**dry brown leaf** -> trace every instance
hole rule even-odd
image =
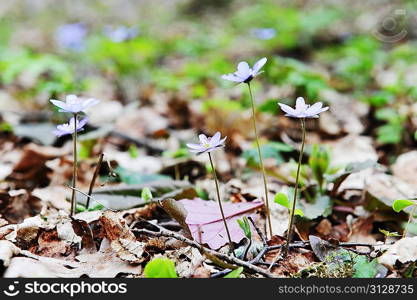
[[[144,251],[145,243],[137,241],[134,235],[127,226],[124,220],[122,220],[121,214],[111,211],[107,211],[100,217],[100,221],[104,229],[106,236],[110,241],[111,248],[115,251],[116,255],[123,260],[132,263],[141,263],[146,259],[143,257]]]

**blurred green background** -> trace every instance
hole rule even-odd
[[[81,1],[19,0],[0,3],[1,24],[0,29],[0,109],[10,109],[10,103],[18,102],[17,108],[25,110],[46,109],[49,98],[61,98],[68,93],[84,94],[100,98],[117,100],[123,103],[138,102],[143,105],[156,94],[161,93],[202,103],[202,111],[215,107],[235,111],[247,109],[249,101],[246,94],[236,97],[236,88],[220,79],[220,74],[232,72],[241,59],[252,63],[264,56],[268,57],[265,73],[253,85],[262,100],[259,107],[260,112],[277,113],[276,99],[291,103],[296,96],[303,96],[310,100],[338,101],[338,97],[346,96],[369,107],[368,121],[378,126],[365,129],[382,145],[403,143],[414,144],[414,125],[409,121],[414,117],[417,89],[416,1],[312,1],[281,1],[275,0],[249,1],[241,0],[227,1],[223,0],[177,1],[173,0],[125,1]]]

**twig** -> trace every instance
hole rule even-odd
[[[255,225],[254,221],[250,215],[248,218],[249,220],[252,224],[256,231],[258,235],[261,239],[263,243],[264,247],[268,246],[267,241],[265,237],[259,228]]]
[[[104,153],[101,153],[99,157],[99,158],[94,174],[90,183],[88,194],[88,196],[91,196],[93,191],[94,186],[99,173],[99,171],[100,171],[104,156]],[[86,207],[88,210],[90,202],[90,197],[87,197],[86,203]]]
[[[163,236],[166,237],[171,237],[183,242],[190,246],[194,247],[198,249],[204,253],[206,253],[219,259],[229,263],[244,267],[245,269],[262,275],[269,278],[273,278],[275,276],[269,272],[250,263],[242,260],[235,257],[220,253],[214,250],[206,248],[198,243],[183,236],[174,232],[165,229],[155,224],[150,223],[159,229],[159,232],[152,231],[145,229],[133,229],[132,231],[140,233],[147,234],[159,237]]]

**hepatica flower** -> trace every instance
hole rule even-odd
[[[78,97],[75,95],[67,95],[65,103],[64,101],[54,100],[50,100],[54,105],[60,108],[60,112],[67,112],[75,114],[82,112],[88,108],[97,104],[100,102],[99,100],[92,98],[87,99]]]
[[[118,43],[133,39],[134,38],[138,35],[139,31],[136,27],[131,27],[123,26],[124,25],[116,27],[110,26],[106,26],[104,29],[104,34],[111,40],[116,43]]]
[[[55,135],[59,137],[66,135],[73,134],[75,130],[79,132],[85,129],[82,127],[84,127],[88,121],[88,118],[84,118],[80,120],[77,120],[77,123],[75,127],[75,123],[74,118],[71,118],[69,122],[69,123],[62,124],[57,126],[57,128],[54,132]]]
[[[305,103],[304,98],[300,97],[299,96],[296,100],[296,104],[295,109],[287,105],[282,103],[278,103],[281,109],[285,112],[287,116],[295,118],[318,118],[320,113],[326,111],[330,108],[328,107],[323,107],[323,106],[322,102],[318,102],[312,105],[311,106]]]
[[[60,48],[68,49],[76,51],[80,51],[84,49],[85,45],[85,38],[87,34],[87,28],[85,24],[79,23],[73,23],[69,24],[65,24],[60,26],[57,30],[55,34],[55,39],[57,43]]]
[[[275,37],[276,35],[276,30],[273,28],[253,28],[251,31],[252,34],[259,39],[264,40],[269,40]]]
[[[216,132],[214,136],[212,137],[208,137],[204,134],[200,134],[199,137],[200,142],[201,143],[197,144],[188,143],[187,146],[188,147],[190,152],[195,153],[198,155],[205,153],[208,153],[213,151],[216,149],[224,146],[224,141],[225,141],[227,137],[224,137],[222,140],[220,132]]]
[[[267,58],[264,57],[258,61],[254,64],[253,68],[250,68],[248,63],[244,61],[239,63],[237,67],[237,71],[233,73],[228,74],[224,74],[221,78],[227,80],[236,82],[241,83],[248,83],[255,77],[261,73],[260,70],[265,64],[267,62]]]

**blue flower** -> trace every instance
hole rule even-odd
[[[318,118],[320,113],[328,110],[330,108],[328,107],[323,107],[323,106],[322,102],[318,102],[312,105],[309,105],[305,104],[304,98],[300,97],[299,96],[296,100],[296,105],[295,109],[294,109],[287,105],[282,103],[278,103],[281,109],[285,112],[287,116],[295,118]]]
[[[75,114],[77,113],[84,112],[86,109],[99,103],[100,101],[96,99],[92,98],[86,99],[77,97],[76,95],[67,95],[66,100],[65,102],[57,100],[50,100],[51,103],[60,108],[60,112],[67,112]]]
[[[55,34],[55,39],[59,47],[64,49],[68,49],[76,51],[82,51],[85,46],[85,38],[87,34],[87,29],[85,24],[79,23],[72,23],[70,24],[65,24],[60,26],[57,30]]]
[[[71,118],[69,122],[69,123],[62,124],[57,126],[57,129],[53,132],[56,136],[60,137],[66,135],[73,134],[76,128],[77,133],[78,132],[84,130],[83,126],[84,127],[88,121],[88,118],[84,118],[81,120],[77,121],[76,127],[75,125],[74,118]]]
[[[239,63],[237,67],[237,71],[233,73],[228,74],[224,74],[221,78],[227,80],[242,83],[248,83],[255,77],[259,74],[261,73],[260,70],[265,64],[267,62],[267,58],[264,57],[258,61],[254,64],[253,69],[250,68],[247,62],[244,61]]]
[[[227,137],[224,137],[222,140],[220,132],[216,132],[214,136],[212,137],[207,137],[206,135],[202,134],[199,135],[200,144],[196,144],[188,143],[187,146],[188,147],[190,152],[199,154],[211,152],[219,148],[224,146],[224,141],[225,141]]]

